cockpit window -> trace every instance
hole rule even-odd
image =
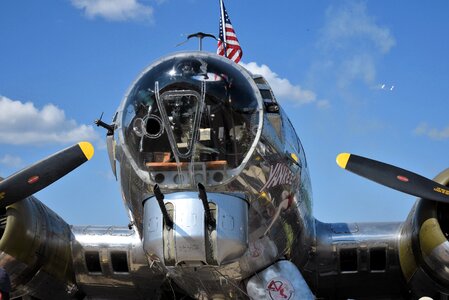
[[[203,111],[204,95],[201,95],[193,90],[176,90],[174,91],[167,91],[158,97],[156,97],[159,110],[165,124],[169,125],[169,128],[167,132],[172,149],[179,158],[188,158],[192,155],[197,138],[199,126],[199,122]],[[159,96],[159,90],[157,94]]]
[[[240,171],[255,145],[261,130],[261,99],[260,94],[250,77],[244,70],[223,58],[214,55],[202,53],[179,54],[165,59],[148,68],[132,87],[122,107],[121,126],[124,141],[122,147],[126,149],[132,166],[138,169],[138,174],[148,174],[149,183],[157,183],[162,186],[181,188],[191,186],[200,182],[206,185],[216,185],[224,182]]]

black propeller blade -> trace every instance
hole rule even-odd
[[[12,175],[0,182],[0,208],[3,208],[27,197],[39,191],[67,174],[91,158],[94,153],[94,148],[89,142],[81,142],[77,144],[65,149],[46,158]]]
[[[444,186],[434,181],[412,172],[384,163],[363,157],[347,153],[342,153],[337,156],[337,164],[342,168],[378,183],[402,192],[422,198],[440,202],[449,203],[449,187]]]

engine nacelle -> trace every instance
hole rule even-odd
[[[41,299],[61,299],[71,295],[76,299],[78,290],[75,284],[71,252],[71,241],[72,235],[69,225],[56,214],[42,203],[33,197],[29,197],[8,207],[0,216],[0,265],[4,267],[10,275],[13,291],[12,298],[28,294]]]
[[[424,199],[419,199],[416,203],[403,226],[401,234],[399,252],[401,268],[410,288],[412,295],[416,297],[428,296],[439,300],[440,294],[449,295],[449,242],[447,238],[449,235],[449,204],[441,203]],[[444,185],[449,185],[449,169],[447,169],[439,174],[434,180]]]

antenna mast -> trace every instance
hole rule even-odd
[[[185,43],[190,39],[194,37],[198,38],[199,42],[199,51],[202,51],[202,42],[203,38],[209,37],[214,39],[217,40],[217,38],[212,34],[205,33],[201,32],[196,32],[198,33],[195,33],[188,35],[187,40],[177,45],[178,46],[179,46]]]

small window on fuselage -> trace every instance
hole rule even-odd
[[[373,271],[385,271],[386,267],[386,249],[384,248],[374,248],[370,249],[370,270]]]
[[[115,251],[110,253],[111,258],[112,268],[114,272],[128,273],[129,271],[128,264],[127,253],[123,251]]]
[[[97,251],[86,251],[85,254],[85,261],[88,272],[93,273],[101,273],[102,271],[101,265],[100,263],[99,252]]]
[[[353,248],[349,248],[351,249],[340,249],[340,268],[341,272],[353,272],[358,270],[358,268],[357,249]]]

